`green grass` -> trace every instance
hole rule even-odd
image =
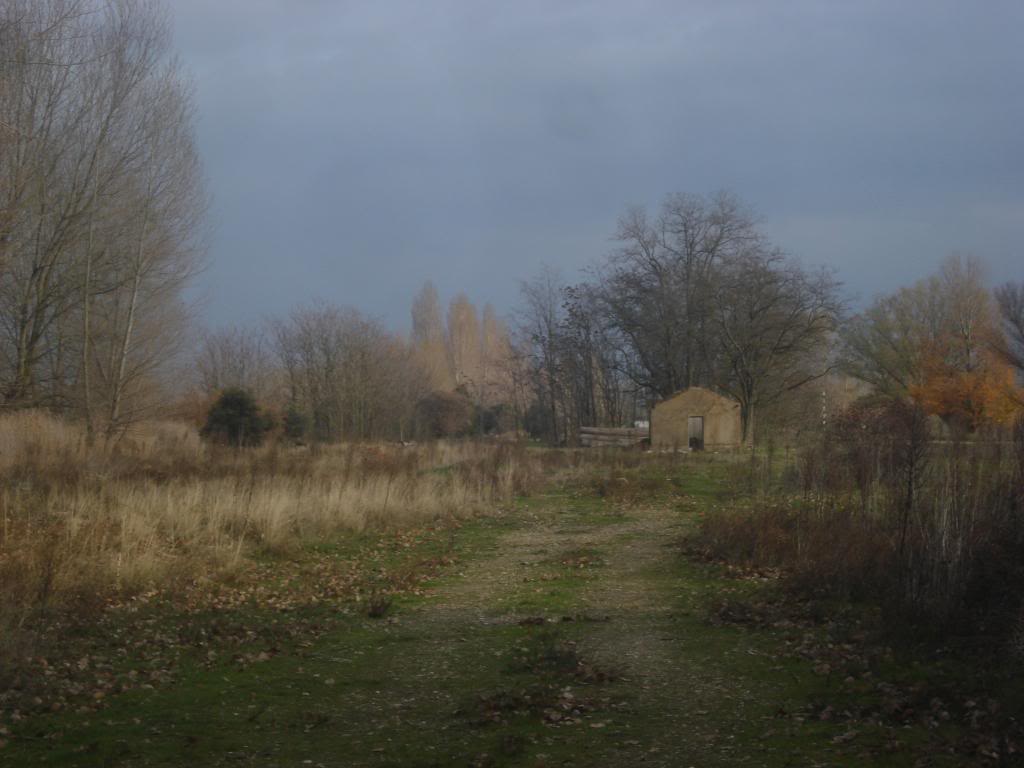
[[[827,645],[828,627],[740,625],[714,620],[722,601],[750,604],[772,600],[775,585],[735,578],[718,566],[689,562],[676,546],[699,512],[732,494],[721,464],[705,460],[604,470],[521,500],[501,513],[410,537],[366,535],[321,543],[294,558],[311,565],[290,576],[303,596],[316,591],[317,563],[356,564],[358,585],[416,584],[395,594],[393,608],[382,618],[368,619],[351,600],[302,601],[282,612],[255,601],[191,612],[164,603],[115,618],[127,627],[141,621],[185,639],[174,661],[171,681],[109,697],[101,710],[31,716],[15,724],[0,757],[0,765],[99,766],[413,766],[698,765],[703,766],[914,765],[916,746],[960,735],[951,724],[938,736],[914,724],[895,733],[891,724],[846,724],[841,716],[822,718],[820,712],[874,705],[875,692],[814,671],[814,663],[796,653],[791,640],[810,633]],[[142,663],[146,648],[115,655],[122,670]],[[897,660],[886,660],[878,674],[910,674]],[[218,627],[225,635],[217,642],[203,640]]]

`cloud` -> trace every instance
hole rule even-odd
[[[398,328],[406,323],[409,298],[428,276],[447,294],[460,290],[507,310],[516,300],[517,283],[546,260],[569,274],[606,252],[617,214],[630,204],[654,205],[668,192],[731,189],[759,210],[779,245],[811,261],[834,264],[859,293],[870,294],[925,273],[951,249],[969,250],[992,260],[995,279],[1007,279],[1018,265],[1021,226],[1013,214],[1024,174],[1024,53],[1015,36],[1024,21],[1024,5],[987,3],[985,13],[958,3],[768,3],[315,2],[311,0],[175,0],[178,49],[197,80],[200,141],[216,201],[212,265],[206,276],[210,322],[250,321],[260,312],[281,312],[313,293],[381,315]],[[259,307],[237,297],[258,296]]]

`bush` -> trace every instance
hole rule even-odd
[[[880,607],[891,625],[914,633],[1001,637],[1014,629],[1024,612],[1024,470],[1024,428],[968,441],[937,441],[933,423],[915,406],[897,401],[859,404],[833,420],[817,441],[803,447],[797,464],[802,496],[771,495],[757,500],[748,508],[738,508],[708,516],[690,543],[702,555],[749,566],[781,568],[796,592],[868,601]]]
[[[508,404],[501,403],[491,406],[477,407],[474,420],[477,426],[477,431],[482,434],[498,434],[510,432],[515,429],[515,414]]]
[[[302,443],[309,429],[310,421],[306,414],[293,405],[288,408],[285,414],[283,422],[283,432],[286,438],[296,443]]]
[[[236,446],[255,446],[261,443],[265,435],[273,426],[273,419],[268,415],[262,414],[253,396],[244,389],[229,389],[224,391],[211,407],[208,413],[206,423],[201,432],[202,437],[218,442]]]
[[[438,391],[424,397],[417,403],[416,410],[417,421],[421,431],[425,436],[437,438],[463,436],[472,432],[474,413],[474,407],[468,397],[458,392],[444,392]]]

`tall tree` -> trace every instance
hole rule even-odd
[[[715,333],[709,337],[716,347],[706,353],[717,364],[716,383],[740,403],[743,439],[753,438],[754,417],[758,408],[776,401],[785,394],[827,374],[832,367],[828,357],[829,342],[842,310],[837,283],[830,273],[823,271],[812,273],[777,252],[753,247],[744,254],[731,257],[718,268],[713,282],[711,323]]]
[[[561,394],[562,379],[560,362],[561,328],[563,317],[561,275],[554,269],[546,265],[536,277],[521,284],[522,306],[520,310],[520,330],[531,375],[531,381],[535,398],[544,417],[547,432],[552,442],[557,443],[568,437],[559,423],[560,412],[564,411]]]
[[[155,381],[158,362],[166,360],[181,312],[180,291],[199,249],[197,236],[204,198],[191,132],[191,96],[170,53],[170,24],[158,5],[144,0],[0,0],[0,148],[0,370],[0,395],[5,406],[46,405],[83,413],[90,434],[98,411],[113,425],[138,409],[142,380]],[[154,337],[161,328],[166,333],[162,353],[142,350],[141,340]]]
[[[481,377],[483,388],[483,404],[490,406],[509,402],[511,398],[511,385],[509,381],[508,361],[512,355],[511,341],[505,324],[498,316],[493,306],[489,303],[484,306],[481,324]]]
[[[475,306],[465,294],[460,293],[450,303],[447,318],[449,353],[456,386],[465,386],[471,389],[478,389],[482,385],[481,376],[481,332],[478,313]]]
[[[128,201],[132,216],[111,276],[117,288],[106,298],[107,333],[115,337],[105,367],[102,356],[98,362],[108,388],[107,433],[114,434],[126,419],[124,406],[138,380],[152,376],[180,337],[181,323],[171,322],[182,315],[181,289],[195,272],[198,246],[196,235],[204,210],[200,165],[192,128],[192,102],[173,67],[162,71],[138,95],[138,108],[145,117],[145,142],[140,148],[140,167],[137,182]]]
[[[448,353],[441,306],[437,291],[433,284],[428,281],[422,287],[414,299],[412,307],[412,342],[421,365],[426,371],[431,388],[440,391],[447,391],[455,386]]]
[[[627,369],[638,385],[664,398],[687,386],[708,383],[709,367],[702,354],[709,346],[703,342],[712,330],[708,323],[708,281],[715,265],[761,240],[753,218],[733,196],[721,193],[710,198],[681,194],[668,197],[653,220],[641,209],[633,209],[620,219],[615,238],[620,245],[599,271],[599,285],[609,327],[619,335],[622,347],[637,364]]]
[[[977,259],[955,255],[948,258],[936,274],[876,301],[867,311],[850,323],[845,333],[845,363],[848,371],[892,397],[914,398],[930,411],[972,430],[985,421],[998,421],[1010,418],[1012,398],[1017,397],[1004,360],[999,360],[996,350],[1011,351],[1004,345],[1008,338],[1001,334],[999,314],[985,283],[982,266]]]

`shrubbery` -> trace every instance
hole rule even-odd
[[[294,406],[290,406],[285,413],[282,425],[284,436],[295,443],[302,443],[310,428],[310,421],[307,415]]]
[[[262,413],[253,396],[244,389],[228,389],[223,392],[210,408],[205,425],[200,432],[202,436],[213,441],[235,446],[255,446],[260,444],[265,436],[274,426],[273,419],[267,414]]]
[[[965,441],[936,434],[936,424],[912,405],[893,401],[862,404],[833,421],[818,442],[804,447],[785,485],[767,486],[751,505],[708,517],[691,543],[708,557],[760,567],[780,567],[797,593],[871,601],[892,619],[888,625],[925,633],[1007,636],[1024,618],[1024,421],[1014,429]]]
[[[447,392],[437,391],[426,396],[417,403],[416,417],[420,433],[426,437],[439,438],[461,436],[470,434],[473,426],[474,408],[469,398],[461,392]]]

